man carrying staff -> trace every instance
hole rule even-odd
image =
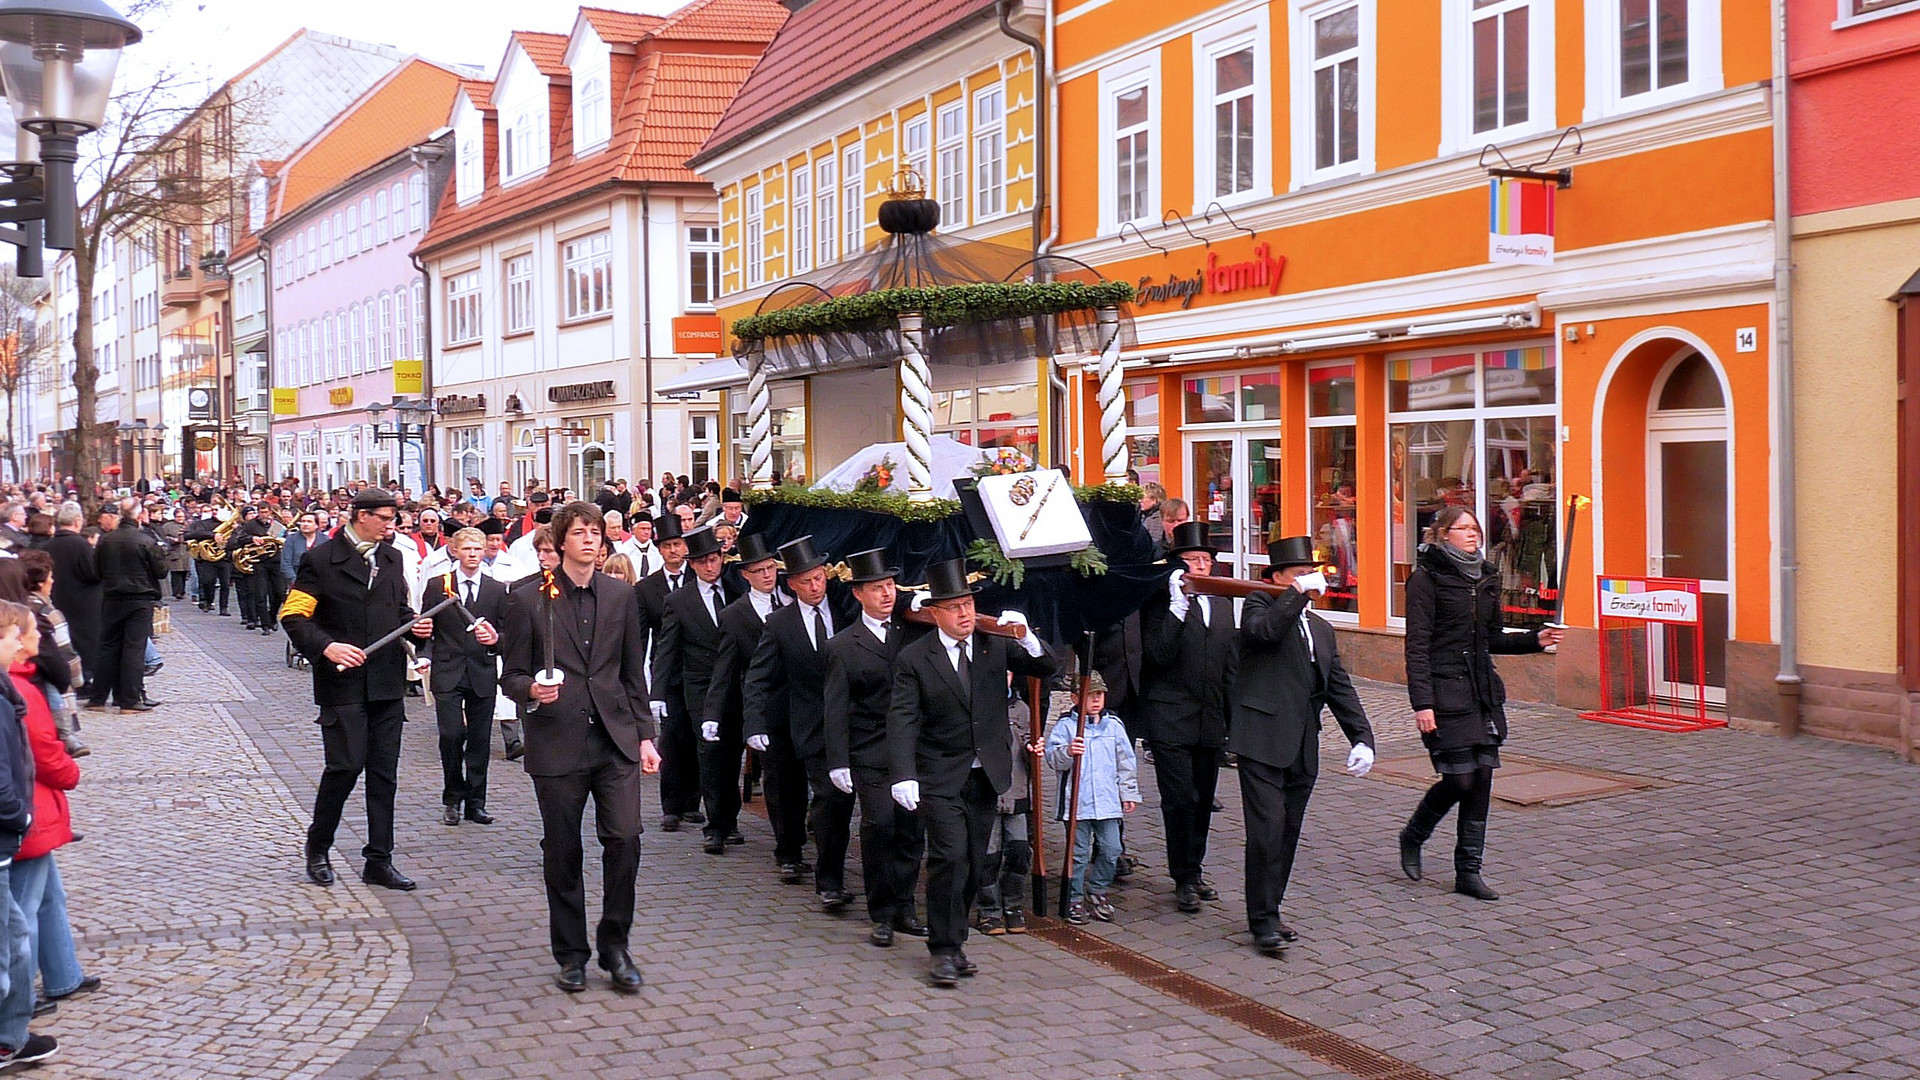
[[[1057,667],[1018,611],[1003,612],[998,623],[1024,631],[1017,643],[975,631],[974,589],[967,581],[964,558],[929,564],[927,605],[938,630],[902,648],[895,661],[892,696],[887,717],[887,748],[893,800],[909,811],[920,809],[927,837],[928,867],[927,898],[932,983],[947,988],[979,970],[964,954],[969,912],[983,874],[997,797],[1011,786],[1011,748],[1007,733],[1008,675],[1049,678]]]
[[[506,586],[483,573],[480,565],[485,549],[485,537],[477,528],[457,530],[448,546],[455,561],[450,572],[427,579],[422,608],[427,611],[450,594],[479,622],[471,625],[459,611],[451,608],[437,612],[432,621],[430,685],[433,693],[443,774],[443,823],[457,827],[463,818],[479,825],[491,824],[494,818],[486,812],[487,771],[497,688],[498,626],[505,625]]]
[[[918,815],[893,802],[886,750],[886,720],[892,692],[892,667],[905,635],[891,620],[897,596],[897,568],[886,566],[885,550],[875,549],[848,556],[852,591],[861,606],[861,616],[828,643],[823,715],[825,762],[832,785],[857,797],[860,805],[862,877],[872,927],[868,941],[879,947],[891,947],[897,932],[924,938],[928,930],[915,917],[914,893],[925,839]]]
[[[559,966],[554,982],[572,994],[586,989],[585,964],[590,956],[586,919],[581,826],[588,796],[593,798],[602,857],[604,897],[594,945],[616,992],[635,994],[643,981],[629,948],[642,827],[639,774],[659,771],[652,718],[640,704],[648,700],[642,637],[630,586],[593,570],[603,540],[601,512],[590,503],[570,502],[554,513],[548,527],[560,556],[559,566],[543,584],[510,593],[506,618],[514,629],[507,642],[501,686],[527,707],[525,768],[532,778],[543,824],[543,870],[549,906],[551,950]]]
[[[394,805],[406,690],[406,653],[396,644],[368,655],[362,647],[410,622],[416,634],[431,634],[433,622],[415,617],[400,555],[386,541],[398,513],[395,498],[382,488],[370,486],[352,499],[348,523],[328,542],[311,549],[303,559],[279,617],[293,645],[310,661],[326,758],[305,847],[307,877],[318,885],[333,884],[330,850],[346,801],[364,771],[368,828],[363,881],[404,892],[417,886],[392,865]]]
[[[1310,537],[1288,537],[1268,547],[1270,581],[1293,590],[1279,598],[1260,593],[1247,597],[1242,620],[1239,666],[1229,723],[1229,748],[1236,754],[1246,821],[1246,906],[1254,944],[1263,953],[1276,956],[1299,935],[1279,917],[1305,814],[1317,777],[1322,709],[1329,708],[1352,744],[1346,770],[1355,777],[1366,775],[1374,761],[1373,734],[1359,699],[1339,657],[1332,625],[1307,609],[1312,597],[1326,590],[1326,579],[1318,569]]]

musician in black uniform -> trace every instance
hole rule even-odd
[[[228,538],[225,549],[227,557],[224,561],[231,569],[231,580],[237,595],[244,629],[256,630],[274,614],[261,610],[256,584],[259,569],[244,572],[234,559],[235,553],[251,545],[255,537],[267,535],[260,525],[256,508],[249,504],[238,508],[240,523]]]
[[[483,573],[480,564],[487,540],[478,529],[462,529],[455,533],[449,546],[455,561],[452,571],[427,579],[422,604],[427,611],[452,594],[479,623],[472,625],[453,607],[434,614],[430,652],[430,686],[433,693],[443,774],[443,821],[456,827],[463,818],[485,826],[494,820],[486,811],[487,771],[496,700],[499,659],[499,627],[506,625],[507,586]]]
[[[984,874],[988,836],[994,820],[998,795],[1012,786],[1011,755],[1007,716],[1009,671],[1030,677],[1050,678],[1057,665],[1030,629],[1018,642],[975,632],[974,590],[967,581],[965,559],[952,559],[928,565],[929,596],[927,606],[939,630],[904,646],[896,658],[887,722],[887,747],[894,801],[908,810],[920,810],[927,837],[927,900],[932,983],[950,987],[978,969],[964,954],[969,912]],[[1025,626],[1025,615],[1008,610],[999,617],[1001,625]]]
[[[722,577],[723,587],[731,577],[741,582],[744,591],[722,609],[718,622],[721,641],[712,671],[700,725],[702,768],[713,777],[707,793],[708,815],[704,850],[709,854],[723,854],[727,837],[738,835],[739,789],[726,778],[738,776],[748,729],[744,716],[746,679],[767,619],[790,600],[777,586],[781,562],[762,534],[754,534],[739,541],[740,560],[735,574]],[[775,857],[779,865],[790,841],[793,859],[797,863],[802,837],[783,835],[784,821],[774,813],[770,795],[769,816],[776,836]]]
[[[664,705],[652,710],[658,730],[661,757],[660,793],[664,830],[675,831],[681,823],[704,824],[707,818],[701,813],[700,750],[694,734],[696,722],[681,699],[670,695]],[[686,565],[687,549],[678,515],[667,514],[654,522],[660,564],[634,584],[644,642],[651,657],[664,621],[666,598],[695,577]],[[655,669],[649,679],[655,685],[663,674]]]
[[[883,947],[892,946],[897,932],[924,938],[928,930],[915,917],[914,894],[925,840],[918,815],[894,803],[886,753],[886,719],[892,691],[892,664],[907,635],[892,619],[897,593],[898,568],[886,566],[885,550],[875,549],[848,556],[852,588],[862,613],[828,643],[823,718],[824,759],[833,786],[857,797],[860,806],[862,877],[871,922],[870,943]]]
[[[1144,705],[1141,731],[1150,743],[1165,828],[1168,867],[1180,911],[1200,911],[1202,900],[1217,899],[1217,892],[1202,874],[1212,810],[1227,727],[1227,713],[1235,667],[1235,614],[1233,601],[1228,597],[1186,595],[1182,579],[1212,574],[1215,553],[1200,522],[1187,522],[1174,526],[1168,557],[1176,563],[1166,598],[1150,602],[1142,611]]]
[[[391,535],[398,509],[391,493],[371,485],[353,498],[348,522],[332,539],[304,555],[279,618],[292,643],[311,663],[326,759],[305,848],[307,876],[318,885],[333,884],[330,850],[344,806],[362,772],[366,774],[368,833],[362,879],[371,884],[404,891],[416,886],[392,864],[394,805],[406,686],[406,654],[397,643],[369,655],[361,647],[410,622],[417,636],[431,635],[433,622],[415,618],[400,554],[384,541]]]
[[[718,613],[737,597],[723,579],[724,558],[719,542],[710,529],[698,529],[683,535],[691,579],[666,596],[660,626],[653,639],[651,664],[653,716],[672,715],[672,708],[682,708],[688,717],[704,717],[710,685],[722,645]],[[679,751],[697,762],[700,792],[706,804],[706,831],[710,837],[721,826],[731,829],[728,807],[737,815],[740,756],[735,750],[728,765],[724,741],[708,743],[695,740]]]
[[[1237,755],[1246,824],[1246,905],[1255,947],[1272,956],[1299,937],[1279,916],[1294,858],[1306,807],[1317,778],[1322,709],[1329,709],[1353,746],[1346,765],[1350,775],[1364,776],[1374,762],[1373,734],[1360,701],[1338,655],[1333,627],[1307,608],[1313,596],[1326,590],[1326,579],[1317,569],[1311,539],[1303,536],[1286,538],[1268,547],[1270,581],[1293,590],[1279,598],[1255,593],[1245,601],[1240,636],[1241,651],[1229,719],[1228,748]]]

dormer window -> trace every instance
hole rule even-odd
[[[248,232],[257,234],[266,224],[268,189],[268,182],[265,177],[255,177],[250,181],[247,200],[248,218]]]
[[[484,187],[484,178],[482,156],[482,121],[479,112],[464,108],[456,126],[456,157],[455,184],[457,201],[464,204],[479,197]]]
[[[516,180],[541,169],[547,164],[547,145],[545,117],[539,107],[541,103],[523,108],[512,114],[501,133],[502,171],[503,181]]]
[[[596,71],[584,79],[579,85],[575,99],[574,142],[576,154],[606,143],[610,137],[610,114],[607,79]]]

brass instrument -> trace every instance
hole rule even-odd
[[[278,559],[285,544],[284,538],[268,537],[256,542],[245,545],[233,552],[233,564],[235,573],[243,575],[253,573],[263,560]]]
[[[234,529],[237,527],[239,514],[230,512],[229,517],[217,527],[211,540],[186,540],[187,548],[194,559],[214,564],[227,558],[226,546]]]

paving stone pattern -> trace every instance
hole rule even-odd
[[[705,857],[696,831],[659,832],[652,781],[634,948],[648,982],[639,998],[616,997],[596,969],[578,998],[551,989],[534,799],[523,773],[494,754],[490,827],[440,825],[432,711],[415,699],[402,763],[398,864],[423,884],[413,895],[366,889],[353,878],[363,822],[357,792],[335,854],[344,879],[331,891],[300,884],[299,844],[321,758],[306,675],[284,668],[282,639],[242,634],[236,622],[178,606],[155,695],[175,703],[139,718],[90,714],[75,824],[88,838],[61,853],[84,963],[109,979],[109,991],[66,1004],[43,1028],[62,1037],[64,1063],[42,1075],[86,1077],[643,1077],[710,1078],[1333,1077],[1345,1074],[1030,937],[975,940],[969,951],[983,971],[956,991],[928,988],[918,941],[884,951],[864,944],[864,918],[818,914],[809,889],[777,883],[765,819],[747,816],[748,846]],[[1119,922],[1092,928],[1120,945],[1445,1076],[1517,1078],[1911,1077],[1920,1074],[1920,944],[1916,944],[1920,773],[1866,748],[1724,731],[1664,736],[1531,708],[1514,708],[1512,750],[1537,759],[1652,779],[1648,789],[1559,807],[1494,807],[1487,873],[1504,898],[1490,905],[1451,895],[1450,840],[1429,844],[1426,882],[1400,876],[1392,838],[1418,794],[1404,786],[1343,776],[1344,742],[1331,734],[1285,914],[1304,938],[1279,962],[1252,953],[1242,917],[1238,777],[1224,773],[1211,875],[1223,897],[1198,917],[1177,913],[1165,877],[1150,765],[1142,764],[1148,804],[1128,821],[1129,844],[1149,865],[1115,893]],[[1397,687],[1362,686],[1385,757],[1420,753]],[[590,910],[597,909],[597,865],[588,836]]]

